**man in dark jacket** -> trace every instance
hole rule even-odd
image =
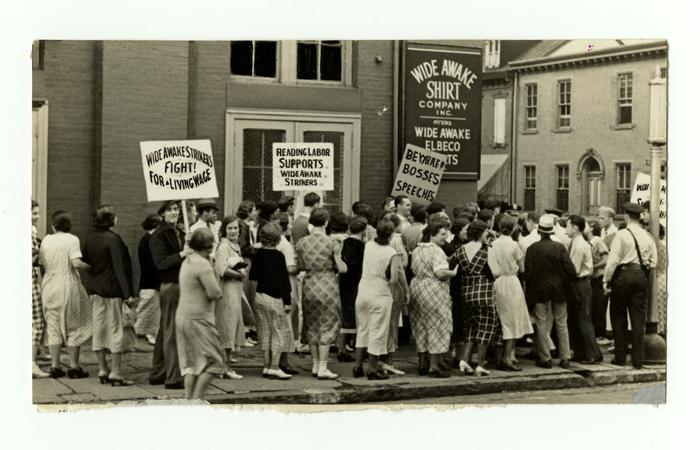
[[[184,388],[183,378],[180,372],[177,349],[175,322],[175,316],[179,300],[179,271],[183,258],[193,252],[186,244],[186,235],[176,227],[180,212],[177,200],[164,202],[158,212],[163,218],[161,225],[152,235],[149,244],[154,264],[159,271],[161,319],[154,350],[153,365],[149,378],[150,385],[164,384],[167,389],[180,389]]]
[[[527,250],[525,260],[525,272],[526,294],[527,301],[534,312],[536,328],[536,345],[538,357],[537,366],[550,369],[552,365],[547,336],[548,332],[547,322],[553,320],[556,328],[559,345],[560,366],[567,369],[571,357],[567,324],[567,300],[572,294],[572,280],[576,279],[576,271],[569,255],[563,244],[551,240],[551,236],[554,232],[554,220],[552,216],[547,214],[542,216],[539,221],[538,231],[541,236],[540,241],[533,243]]]

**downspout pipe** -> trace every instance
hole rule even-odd
[[[517,125],[518,111],[519,87],[519,75],[517,71],[514,71],[513,84],[513,93],[511,115],[511,140],[510,163],[510,178],[509,201],[512,205],[516,200],[517,172],[517,143],[518,129]]]

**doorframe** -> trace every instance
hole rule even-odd
[[[224,211],[226,215],[235,213],[235,203],[237,196],[241,195],[240,189],[236,187],[235,170],[236,164],[242,164],[242,151],[236,151],[234,139],[234,133],[236,121],[247,120],[245,121],[296,122],[351,125],[352,129],[352,134],[348,140],[349,145],[344,156],[350,157],[350,174],[344,173],[344,177],[350,180],[350,189],[343,196],[343,210],[349,210],[353,199],[359,199],[360,186],[361,136],[361,113],[317,111],[283,110],[266,110],[227,108],[226,113],[225,138],[224,188]]]
[[[43,238],[47,230],[47,203],[48,149],[48,101],[43,99],[33,99],[32,110],[37,112],[37,124],[36,128],[32,127],[32,134],[38,133],[31,139],[37,138],[37,152],[36,156],[37,174],[37,179],[32,181],[32,189],[36,180],[36,196],[34,199],[39,203],[40,217],[37,229],[39,237]]]

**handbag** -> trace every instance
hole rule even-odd
[[[638,243],[635,236],[634,235],[631,230],[627,229],[631,235],[634,241],[637,254],[640,264],[645,275],[647,279],[649,279],[651,268],[643,261]]]

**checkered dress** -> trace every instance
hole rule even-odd
[[[476,342],[480,344],[487,344],[492,341],[497,334],[500,326],[494,301],[493,282],[483,273],[488,261],[488,247],[481,247],[470,261],[463,246],[458,249],[456,253],[462,272],[462,295],[465,307],[464,314],[466,322],[465,326],[468,342]]]
[[[33,345],[38,347],[42,344],[45,327],[45,323],[42,303],[41,298],[41,276],[40,269],[37,265],[32,268],[32,339]],[[39,251],[40,245],[40,240],[33,231],[32,236],[32,247],[33,253]]]
[[[303,319],[302,332],[306,342],[311,345],[330,345],[335,343],[339,334],[341,322],[340,317],[340,298],[338,281],[334,261],[334,254],[341,254],[341,245],[324,234],[315,232],[310,235],[304,237],[297,242],[298,265],[299,269],[306,272],[302,284],[302,305]]]
[[[412,330],[418,353],[428,352],[432,354],[440,354],[449,351],[452,330],[452,321],[451,300],[449,288],[449,281],[441,281],[435,276],[436,271],[449,268],[447,257],[441,248],[432,243],[420,243],[413,253],[412,264],[412,270],[414,274],[410,287],[411,302],[408,304]]]

